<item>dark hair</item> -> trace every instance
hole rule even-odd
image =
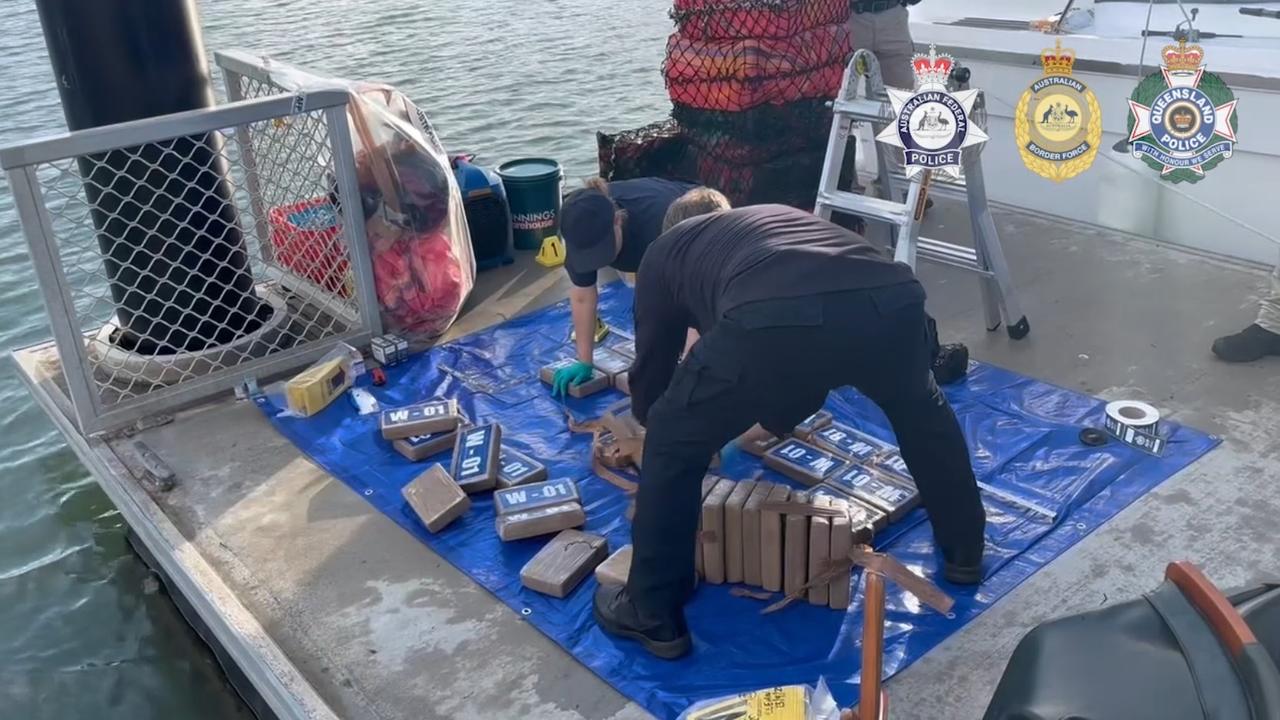
[[[698,187],[686,192],[670,205],[664,217],[662,230],[664,233],[683,221],[697,216],[725,211],[732,207],[728,199],[719,191],[706,187]]]

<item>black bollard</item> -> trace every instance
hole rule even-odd
[[[150,355],[194,351],[225,344],[259,328],[271,309],[257,298],[218,134],[165,141],[78,159],[120,328],[113,341],[122,348]],[[214,101],[194,0],[36,0],[68,127],[73,131],[212,106]]]

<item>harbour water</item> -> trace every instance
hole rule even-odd
[[[243,0],[200,1],[207,50],[239,48],[263,52],[332,75],[390,82],[405,91],[428,112],[451,152],[478,152],[482,162],[494,163],[524,155],[546,155],[562,161],[570,178],[588,177],[595,168],[595,132],[634,127],[662,117],[669,110],[659,70],[669,26],[666,0],[607,3],[594,0],[454,0],[450,2],[396,2],[392,0],[284,0],[270,4]],[[0,715],[17,718],[249,718],[223,679],[216,664],[127,545],[123,521],[25,391],[11,366],[0,363],[0,644]],[[33,0],[12,0],[6,10],[0,37],[0,145],[65,129]],[[0,177],[0,348],[13,348],[45,339],[49,332],[8,188]]]

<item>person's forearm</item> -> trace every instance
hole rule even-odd
[[[598,292],[595,286],[585,288],[575,287],[570,290],[571,311],[574,330],[576,335],[575,346],[578,359],[583,362],[592,363],[594,348],[594,337],[596,325],[598,301]]]

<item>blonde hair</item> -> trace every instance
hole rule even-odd
[[[585,189],[595,190],[601,193],[613,203],[615,208],[615,221],[625,223],[628,216],[627,210],[617,205],[610,193],[608,181],[600,177],[593,177],[585,180],[583,184]]]
[[[697,216],[725,211],[731,209],[731,203],[723,194],[716,190],[706,187],[697,187],[686,192],[670,205],[664,217],[662,230],[664,233],[683,221]]]

